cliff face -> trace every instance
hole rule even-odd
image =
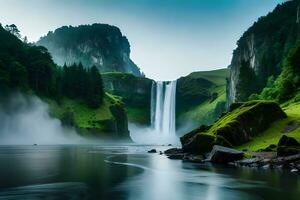
[[[265,86],[267,81],[270,76],[278,76],[281,70],[282,59],[293,45],[297,39],[299,32],[299,0],[295,0],[293,1],[289,1],[277,6],[274,10],[266,16],[262,17],[249,28],[237,42],[238,47],[234,50],[230,68],[230,77],[228,85],[228,104],[237,101],[245,101],[253,93],[259,93]]]
[[[141,124],[150,124],[150,114],[151,98],[151,94],[152,80],[147,78],[141,77],[137,77],[127,73],[119,73],[116,72],[112,73],[103,73],[102,76],[105,90],[115,95],[120,96],[125,104],[130,122],[133,122]]]
[[[90,67],[94,65],[102,72],[122,72],[131,73],[137,76],[143,76],[139,69],[130,58],[130,45],[126,37],[122,35],[121,31],[117,27],[104,24],[94,24],[92,25],[81,25],[77,27],[68,26],[64,26],[55,30],[54,32],[50,32],[45,36],[40,38],[37,44],[46,47],[52,55],[55,62],[60,65],[77,63],[81,62],[86,67]]]

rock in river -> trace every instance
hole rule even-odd
[[[208,158],[209,161],[215,163],[227,163],[242,159],[244,157],[244,153],[241,151],[240,151],[233,149],[217,145],[215,145]]]
[[[152,149],[147,152],[149,153],[156,153],[157,152],[156,149]]]

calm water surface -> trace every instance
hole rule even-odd
[[[247,168],[239,168],[188,163],[177,160],[170,160],[162,155],[146,153],[152,146],[122,146],[71,145],[67,146],[0,146],[0,199],[74,199],[151,200],[207,200],[226,199],[230,200],[283,199],[300,199],[300,176],[272,171],[255,170]],[[163,151],[166,147],[154,147]]]

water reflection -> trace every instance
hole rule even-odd
[[[171,160],[162,155],[145,153],[149,147],[126,146],[120,147],[76,146],[18,146],[14,147],[0,147],[0,199],[111,199],[150,200],[170,199],[174,200],[189,199],[203,199],[207,200],[228,199],[232,200],[247,199],[298,199],[300,192],[300,177],[269,171],[254,170],[246,168],[236,168],[225,166],[217,166],[188,163],[176,160]]]

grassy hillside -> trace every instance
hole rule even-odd
[[[208,93],[206,97],[196,105],[190,107],[179,113],[178,117],[178,121],[182,121],[183,122],[187,120],[191,121],[197,126],[204,124],[211,124],[223,111],[225,105],[226,99],[226,80],[229,76],[229,69],[219,69],[219,70],[199,72],[194,72],[187,76],[191,79],[204,79],[210,82],[210,87],[205,88]]]
[[[111,110],[112,106],[123,106],[121,101],[116,97],[110,94],[106,93],[101,106],[95,109],[88,106],[80,101],[67,98],[62,99],[59,103],[51,99],[47,98],[42,99],[47,102],[49,106],[49,110],[51,115],[60,119],[67,125],[72,125],[76,127],[83,134],[88,134],[88,135],[92,134],[96,135],[100,134],[113,133],[119,134],[117,132],[121,130],[115,130],[118,125],[116,124],[117,118],[122,116],[115,116]],[[127,119],[125,119],[125,120],[127,124]]]
[[[190,76],[194,78],[202,78],[212,82],[213,83],[218,86],[221,86],[226,84],[226,78],[230,77],[229,76],[229,69],[225,68],[224,69],[220,69],[216,70],[208,71],[194,72],[189,75]]]
[[[259,136],[253,138],[252,141],[237,148],[241,149],[246,149],[250,151],[256,151],[260,149],[263,149],[267,147],[271,144],[277,144],[280,138],[284,133],[288,136],[294,137],[296,139],[300,142],[300,127],[299,129],[300,121],[300,102],[298,101],[294,101],[298,99],[293,99],[289,101],[281,105],[281,106],[289,118],[278,120],[275,122],[265,131]]]

